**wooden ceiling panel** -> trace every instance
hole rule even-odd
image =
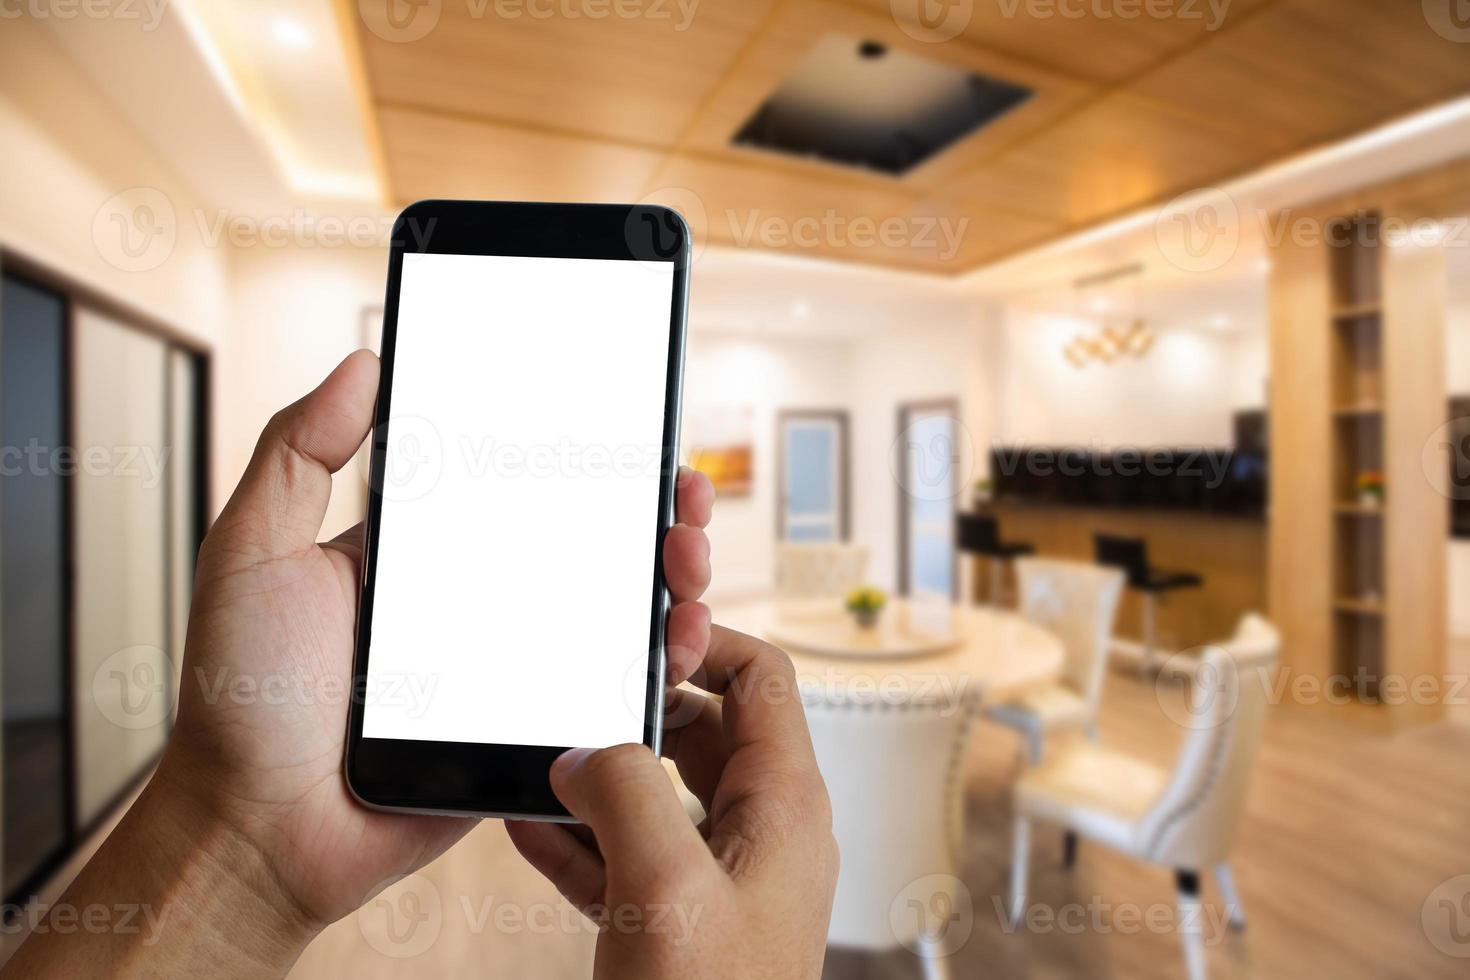
[[[1093,87],[1019,61],[991,53],[968,43],[933,44],[920,41],[901,30],[894,18],[832,0],[795,0],[781,5],[704,107],[682,145],[687,148],[744,159],[749,165],[798,168],[821,178],[834,172],[831,164],[775,155],[732,145],[731,138],[822,38],[831,35],[877,41],[890,48],[1027,87],[1035,93],[1029,100],[902,177],[901,183],[911,188],[930,188],[1026,134],[1038,131],[1092,91]],[[847,167],[849,175],[888,185],[895,183],[891,176]]]
[[[773,0],[719,0],[643,2],[627,8],[645,11],[647,16],[533,16],[528,10],[560,10],[556,2],[501,4],[487,0],[481,3],[447,2],[438,5],[438,20],[424,36],[398,41],[390,25],[368,23],[359,29],[374,98],[385,104],[420,107],[556,131],[596,135],[643,145],[670,146],[677,140],[763,18]],[[496,15],[502,9],[521,13],[513,17]]]
[[[1213,124],[1232,126],[1243,133],[1273,134],[1293,149],[1352,133],[1415,108],[1460,94],[1470,87],[1470,47],[1444,39],[1432,30],[1419,3],[1372,0],[1294,0],[1275,6],[1218,39],[1131,83],[1130,91],[1172,104]]]
[[[1066,230],[1062,223],[1018,212],[992,204],[973,200],[960,200],[927,207],[923,202],[914,208],[918,214],[937,213],[948,216],[957,234],[961,246],[952,258],[941,257],[930,270],[946,274],[962,274],[980,265],[1052,239]]]
[[[921,38],[943,36],[964,25],[958,36],[975,44],[1025,60],[1059,74],[1096,82],[1118,82],[1133,76],[1188,47],[1213,40],[1216,35],[1247,18],[1252,9],[1278,0],[1122,0],[966,0],[943,7],[928,0],[855,0],[863,6],[892,16]],[[934,32],[916,17],[921,8]]]
[[[699,241],[922,270],[948,276],[966,271],[984,258],[1013,248],[1016,240],[1037,241],[1057,231],[1058,225],[993,207],[953,198],[918,198],[893,189],[886,190],[850,181],[816,183],[807,177],[781,172],[765,172],[737,163],[681,154],[660,170],[661,187],[645,198],[678,207],[689,220]]]
[[[396,108],[382,108],[379,115],[393,191],[399,205],[426,198],[453,198],[564,201],[624,201],[636,199],[663,159],[659,153],[596,140],[564,136]]]
[[[1228,131],[1207,126],[1169,107],[1124,93],[1116,93],[1091,104],[1065,121],[949,184],[946,188],[990,204],[1020,208],[1070,227],[1086,223],[1240,172],[1270,150]]]
[[[370,96],[377,110],[392,193],[399,202],[433,196],[589,201],[668,198],[702,227],[707,240],[949,274],[962,272],[1097,221],[1238,175],[1329,139],[1345,136],[1470,90],[1470,47],[1436,33],[1419,0],[1214,0],[1046,0],[970,0],[925,9],[968,14],[958,39],[932,44],[904,13],[932,0],[651,0],[631,8],[665,16],[566,17],[550,0],[536,0],[555,16],[532,16],[530,5],[477,2],[387,6],[436,13],[422,35],[408,41],[371,17],[374,4],[337,0],[352,7]],[[901,178],[731,145],[732,136],[824,36],[864,40],[1033,88],[1035,97]],[[1115,11],[1160,9],[1200,13],[1200,17],[1120,17]]]

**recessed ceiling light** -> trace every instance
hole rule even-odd
[[[1263,257],[1258,259],[1255,264],[1255,271],[1260,274],[1266,274],[1270,272],[1272,268],[1272,261],[1268,258]]]
[[[1230,316],[1223,314],[1218,314],[1211,317],[1209,321],[1209,325],[1216,330],[1223,330],[1229,328],[1233,322]]]
[[[1109,298],[1100,296],[1093,299],[1090,305],[1091,311],[1096,314],[1110,313],[1114,306]]]
[[[308,28],[299,21],[288,18],[277,18],[271,22],[271,32],[276,41],[286,47],[296,49],[304,49],[310,46],[312,42],[312,35]]]
[[[804,319],[810,314],[811,310],[809,303],[799,301],[793,304],[791,308],[791,312],[792,316],[798,319]]]

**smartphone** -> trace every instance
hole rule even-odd
[[[394,224],[383,319],[380,380],[369,464],[369,491],[345,772],[349,788],[364,805],[383,809],[570,821],[549,787],[549,766],[565,749],[639,742],[659,751],[665,676],[664,631],[669,602],[662,569],[662,539],[673,521],[690,251],[689,229],[677,212],[657,206],[425,201],[408,206]]]

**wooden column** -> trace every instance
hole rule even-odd
[[[1282,633],[1282,665],[1292,670],[1324,678],[1332,671],[1331,592],[1332,531],[1330,445],[1331,421],[1328,325],[1330,318],[1326,248],[1283,241],[1274,251],[1270,290],[1270,480],[1268,550],[1268,613]]]
[[[1425,475],[1425,445],[1448,418],[1445,370],[1447,273],[1442,248],[1409,243],[1385,249],[1383,264],[1383,385],[1386,497],[1383,559],[1386,585],[1385,640],[1388,671],[1406,678],[1443,678],[1447,663],[1447,543],[1449,536],[1449,504]],[[1395,722],[1411,723],[1441,718],[1442,705],[1419,705],[1412,700],[1392,708]],[[1431,452],[1431,460],[1443,459]]]

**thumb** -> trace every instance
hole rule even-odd
[[[247,469],[220,518],[219,527],[231,536],[234,547],[272,556],[296,553],[315,543],[330,498],[331,476],[351,459],[370,428],[379,375],[378,358],[368,350],[359,350],[346,357],[314,391],[274,415],[261,435]]]
[[[678,878],[702,860],[713,860],[678,797],[667,772],[648,748],[638,744],[626,744],[600,750],[574,749],[561,755],[551,768],[551,789],[573,815],[592,830],[606,865],[610,889],[628,889],[639,895]]]

